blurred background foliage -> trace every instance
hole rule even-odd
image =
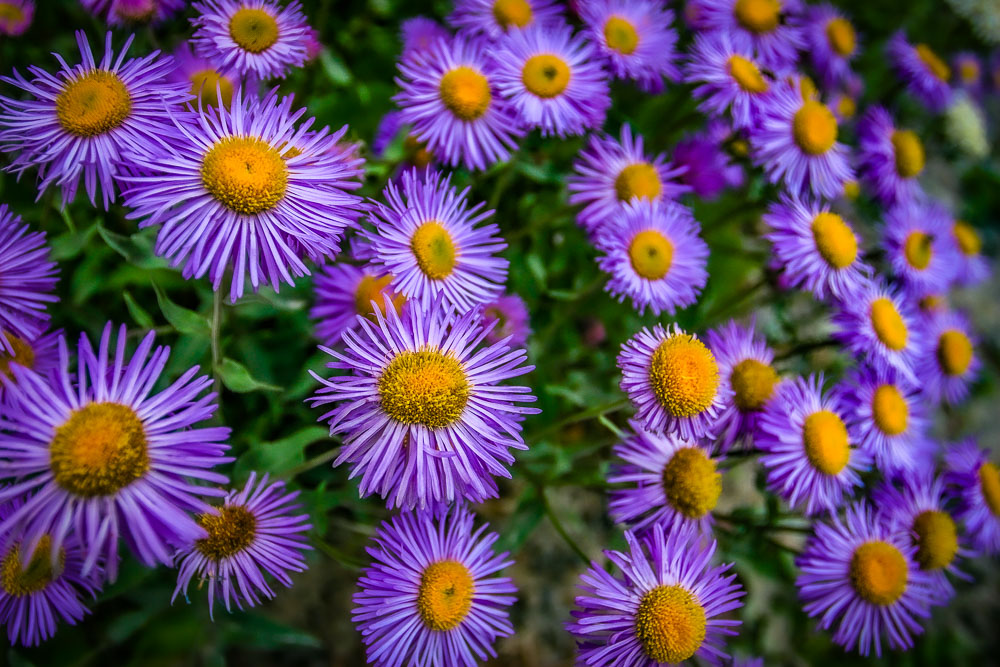
[[[81,198],[63,211],[51,191],[37,201],[32,172],[20,182],[0,174],[0,199],[48,237],[62,273],[52,320],[72,341],[81,331],[95,337],[108,320],[127,323],[135,340],[150,327],[173,349],[164,384],[198,363],[224,386],[218,418],[233,429],[231,480],[241,485],[250,470],[269,471],[299,487],[315,528],[309,569],[274,601],[247,613],[219,613],[211,624],[203,589],[170,605],[176,572],[144,569],[127,556],[119,580],[100,594],[90,615],[77,627],[62,626],[55,638],[37,649],[0,650],[0,660],[13,665],[335,665],[364,663],[360,640],[350,621],[351,598],[370,534],[387,513],[380,500],[360,500],[346,468],[330,468],[337,445],[303,401],[316,387],[307,370],[321,370],[325,355],[317,351],[309,318],[311,280],[246,298],[215,313],[207,281],[186,281],[151,252],[156,230],[139,231],[119,205],[102,214]],[[538,368],[528,377],[543,413],[526,421],[527,452],[520,454],[499,499],[477,507],[518,562],[510,571],[521,593],[512,613],[517,635],[500,642],[497,664],[556,665],[573,663],[573,644],[564,627],[583,565],[578,553],[599,560],[601,548],[623,546],[622,534],[607,518],[605,472],[628,413],[614,360],[622,341],[655,321],[606,296],[595,256],[566,201],[565,178],[584,139],[542,140],[535,132],[509,161],[475,176],[459,169],[453,179],[489,205],[508,242],[509,289],[525,298],[531,313],[530,359]],[[735,456],[728,463],[718,536],[724,559],[733,561],[748,594],[739,637],[730,644],[738,655],[764,655],[767,664],[989,665],[1000,655],[1000,582],[994,560],[968,564],[976,583],[960,585],[956,602],[937,611],[914,651],[869,661],[844,653],[802,613],[795,594],[793,555],[808,525],[763,491],[763,474],[750,458]],[[689,198],[711,249],[709,282],[698,303],[675,317],[680,326],[701,332],[732,317],[753,315],[779,354],[779,370],[787,375],[822,370],[836,379],[851,360],[828,345],[827,310],[805,293],[778,293],[767,270],[769,247],[761,238],[760,214],[775,191],[751,170],[745,187],[710,203]],[[326,48],[319,58],[280,83],[324,125],[346,125],[368,160],[363,195],[377,197],[404,151],[398,141],[380,161],[367,150],[381,116],[391,109],[400,20],[422,13],[442,20],[451,9],[446,0],[304,0],[304,10]],[[982,232],[988,256],[997,254],[1000,172],[994,157],[972,164],[946,143],[940,123],[903,95],[883,56],[884,42],[897,27],[943,54],[987,50],[947,5],[936,0],[851,0],[836,2],[855,22],[864,49],[855,66],[866,82],[859,108],[880,99],[925,138],[929,160],[927,188]],[[995,283],[954,297],[957,304],[970,309],[984,342],[985,371],[969,403],[940,420],[936,433],[947,441],[973,433],[995,449],[1000,313]],[[0,72],[33,64],[54,70],[53,51],[78,63],[73,31],[82,28],[98,51],[106,28],[72,0],[39,0],[35,23],[23,37],[0,39]],[[626,120],[646,137],[648,150],[669,152],[681,137],[704,126],[686,85],[670,85],[664,95],[646,96],[627,84],[616,83],[606,129],[614,134]],[[169,23],[137,32],[131,56],[157,48],[168,52],[191,34],[188,12]],[[847,209],[873,250],[876,246],[878,208],[863,198]],[[766,528],[780,518],[790,531]],[[124,42],[126,31],[116,31],[116,49]],[[853,143],[850,124],[841,136]],[[682,28],[682,49],[691,38]]]

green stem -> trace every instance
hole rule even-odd
[[[301,474],[326,463],[334,459],[337,455],[338,449],[334,447],[316,456],[289,470],[286,475],[289,478],[293,478]]]
[[[211,346],[212,364],[214,384],[214,390],[217,395],[221,397],[221,377],[218,371],[221,361],[220,330],[221,326],[222,294],[221,290],[215,290],[213,298],[213,308],[211,334]]]
[[[591,408],[565,418],[545,428],[532,436],[531,440],[539,440],[572,424],[602,416],[608,413],[617,411],[629,405],[629,400],[626,398],[622,398],[609,403]]]
[[[545,487],[539,487],[538,491],[542,498],[546,514],[555,529],[563,539],[580,558],[584,564],[589,566],[590,560],[582,549],[568,533],[552,506],[546,491]]]
[[[745,290],[738,291],[734,297],[717,305],[708,312],[705,317],[705,321],[709,323],[713,323],[737,308],[746,301],[753,297],[757,292],[768,284],[766,273],[755,283]]]
[[[318,549],[333,560],[345,568],[354,571],[360,570],[364,567],[364,563],[347,554],[344,553],[321,538],[317,535],[311,535],[311,543]]]
[[[822,340],[812,341],[800,343],[775,356],[774,361],[781,361],[786,360],[792,357],[806,354],[815,350],[836,346],[839,344],[832,339],[824,339]]]

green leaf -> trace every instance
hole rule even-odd
[[[92,225],[86,229],[81,231],[68,231],[51,239],[50,244],[51,251],[50,254],[51,259],[58,262],[65,261],[73,258],[82,252],[95,233],[99,230],[97,225]]]
[[[97,230],[100,235],[109,246],[121,255],[130,263],[143,268],[163,268],[168,266],[166,261],[154,254],[153,247],[153,242],[150,237],[139,234],[128,236],[122,235],[107,229],[103,225],[97,224]]]
[[[128,291],[124,291],[123,296],[127,308],[134,321],[141,327],[145,329],[150,329],[154,328],[155,324],[150,314],[137,303],[134,300]]]
[[[252,470],[264,470],[279,476],[305,462],[304,454],[306,447],[315,442],[329,439],[329,433],[328,428],[322,426],[314,425],[303,428],[289,436],[275,441],[251,445],[249,451],[241,457],[237,465],[237,471],[248,472]]]
[[[232,391],[239,393],[247,393],[260,390],[267,391],[282,391],[282,387],[262,382],[254,378],[243,365],[226,357],[216,368],[225,386]]]
[[[207,338],[211,336],[211,329],[208,319],[191,310],[175,304],[157,284],[153,282],[153,287],[156,294],[159,307],[165,318],[179,333]]]
[[[319,639],[310,634],[257,614],[248,613],[239,615],[238,619],[225,623],[224,630],[227,643],[231,645],[271,649],[283,646],[291,646],[313,648],[320,648],[322,644]]]
[[[346,66],[341,58],[333,53],[328,49],[324,49],[321,53],[319,57],[321,63],[324,71],[332,82],[339,86],[346,87],[352,82],[353,78],[351,73]]]

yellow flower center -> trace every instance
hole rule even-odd
[[[965,83],[970,84],[977,82],[980,76],[980,72],[978,64],[974,61],[967,60],[960,63],[959,72],[961,78]]]
[[[745,359],[734,366],[730,376],[730,383],[734,392],[734,402],[741,412],[752,412],[761,410],[767,401],[771,398],[778,380],[777,372],[769,365],[754,359]]]
[[[719,379],[717,363],[711,351],[699,340],[688,334],[678,333],[661,342],[653,354],[649,371],[650,384],[659,403],[673,417],[691,417],[701,413],[710,407],[716,396]]]
[[[198,517],[198,523],[207,531],[208,537],[196,540],[195,548],[209,560],[218,561],[234,556],[248,548],[254,540],[257,523],[256,517],[244,506],[222,506],[217,514],[204,513]]]
[[[836,142],[838,131],[837,122],[833,114],[828,107],[816,100],[808,99],[796,113],[793,119],[793,134],[796,144],[806,153],[810,155],[818,155],[826,153]]]
[[[119,5],[113,8],[114,13],[120,18],[128,22],[137,23],[145,23],[150,21],[154,17],[156,10],[156,0],[144,0],[142,4],[124,5]]]
[[[930,312],[942,309],[945,305],[945,300],[943,296],[938,294],[930,294],[922,297],[921,298],[918,303],[920,309],[926,312]]]
[[[754,93],[762,93],[767,91],[769,86],[755,63],[739,55],[735,54],[730,56],[727,62],[728,71],[730,75],[743,91]]]
[[[846,268],[853,263],[857,255],[857,240],[851,228],[839,215],[829,212],[821,212],[814,219],[811,226],[814,240],[818,252],[831,267],[838,269]]]
[[[860,194],[860,186],[857,180],[846,181],[844,188],[844,196],[851,200],[856,200]]]
[[[144,475],[150,467],[147,439],[142,421],[130,407],[116,403],[105,402],[88,404],[72,412],[68,420],[56,429],[50,445],[50,464],[55,482],[62,488],[77,496],[92,497],[113,495]]]
[[[813,80],[809,76],[801,75],[799,79],[799,83],[800,95],[803,101],[805,101],[819,97],[819,92]]]
[[[803,428],[803,443],[806,455],[813,467],[826,475],[836,475],[847,465],[849,458],[849,446],[846,426],[839,416],[828,410],[822,410],[809,415],[805,420]]]
[[[20,545],[15,543],[0,563],[0,585],[7,594],[13,597],[21,597],[40,592],[61,575],[65,565],[65,551],[61,549],[56,567],[53,567],[51,553],[51,537],[47,534],[42,536],[26,567],[22,567],[20,549]]]
[[[460,66],[446,73],[442,78],[439,86],[439,90],[442,102],[455,116],[462,120],[469,121],[475,120],[483,116],[489,107],[492,99],[489,82],[484,75],[467,66]]]
[[[532,21],[533,13],[530,4],[525,0],[496,0],[493,5],[493,14],[496,20],[502,27],[507,28],[514,26],[521,28],[525,27]]]
[[[1000,517],[1000,471],[996,465],[990,462],[985,462],[980,467],[978,473],[981,489],[984,499],[988,507],[994,516]]]
[[[879,340],[891,350],[902,350],[906,346],[908,339],[908,332],[905,322],[891,300],[881,296],[872,302],[869,313],[873,329]]]
[[[382,315],[386,314],[385,301],[388,286],[392,279],[392,276],[377,277],[372,275],[366,274],[361,280],[355,292],[355,306],[357,314],[362,315],[374,320],[374,310],[371,304],[375,303],[377,308]],[[396,295],[388,291],[393,306],[398,315],[401,311],[406,298],[401,295]]]
[[[120,127],[130,115],[132,107],[130,94],[121,79],[114,73],[104,70],[94,69],[68,81],[56,99],[56,114],[61,127],[68,132],[79,137],[91,137],[103,134]]]
[[[606,43],[608,47],[624,55],[630,55],[637,49],[639,42],[639,36],[634,26],[624,18],[616,15],[609,18],[606,22],[604,28],[604,34]]]
[[[221,93],[222,102],[227,109],[230,105],[234,89],[232,81],[227,77],[223,76],[213,69],[202,69],[190,75],[191,87],[191,94],[197,97],[203,107],[216,106],[218,101],[218,94]]]
[[[288,170],[280,152],[263,140],[249,137],[230,137],[218,141],[203,158],[201,177],[203,185],[214,198],[232,211],[246,215],[253,215],[272,210],[285,196],[288,179]]]
[[[946,374],[952,376],[958,376],[964,374],[968,369],[973,359],[973,347],[969,338],[960,330],[953,329],[943,332],[939,337],[936,351],[937,357],[941,367]]]
[[[695,519],[703,517],[715,507],[722,491],[721,475],[716,469],[716,463],[699,447],[688,447],[676,451],[664,468],[662,476],[665,495],[668,502],[673,508],[687,518]]]
[[[950,564],[958,551],[957,529],[954,521],[947,513],[935,510],[928,510],[920,513],[914,520],[913,529],[917,536],[917,549],[916,560],[922,570],[933,570],[943,568]]]
[[[902,394],[894,384],[885,384],[878,387],[874,393],[871,406],[874,422],[881,431],[887,435],[897,435],[906,431],[909,408]]]
[[[679,663],[692,657],[702,645],[706,634],[706,614],[703,606],[694,594],[679,585],[663,585],[655,588],[644,594],[636,612],[635,633],[647,657],[657,663]]]
[[[872,604],[882,606],[891,605],[899,599],[906,589],[908,569],[904,556],[896,547],[884,541],[876,540],[864,543],[856,548],[852,556],[849,568],[849,575],[852,586],[861,598]]]
[[[668,272],[672,264],[673,250],[673,245],[663,234],[655,230],[645,230],[638,233],[633,237],[628,250],[631,264],[636,273],[647,280],[658,280],[663,278]]]
[[[23,367],[31,369],[34,365],[35,359],[35,352],[31,345],[22,339],[12,334],[0,334],[4,336],[12,349],[14,354],[11,354],[0,350],[0,375],[3,375],[12,380],[14,376],[10,366],[11,363],[15,363]]]
[[[980,254],[982,246],[982,242],[980,237],[974,228],[967,222],[956,220],[953,227],[953,234],[962,253],[967,256],[975,256]]]
[[[628,201],[634,198],[643,198],[651,201],[659,198],[662,191],[662,184],[656,168],[651,164],[644,162],[637,162],[629,165],[622,169],[615,181],[615,188],[617,196],[620,201]]]
[[[540,54],[532,57],[527,60],[522,70],[522,81],[529,92],[546,99],[556,97],[565,90],[570,80],[571,74],[569,67],[563,59],[551,54]]]
[[[25,16],[21,8],[20,7],[9,2],[0,2],[0,22],[18,24],[24,20]]]
[[[449,631],[460,625],[470,610],[475,590],[475,583],[471,573],[467,567],[458,561],[449,559],[431,563],[422,571],[417,597],[417,607],[421,618],[428,629],[442,632]]]
[[[429,347],[419,350],[401,352],[390,362],[378,379],[377,386],[383,411],[396,421],[405,424],[421,424],[432,429],[450,426],[460,419],[471,393],[471,388],[462,364],[452,355]]]
[[[852,118],[856,113],[857,109],[857,105],[854,99],[846,95],[842,95],[837,100],[837,111],[841,118],[846,119]],[[855,194],[852,199],[856,198],[858,194]]]
[[[458,253],[451,235],[441,224],[435,221],[429,221],[422,224],[413,234],[410,245],[419,268],[428,277],[433,280],[442,280],[450,275],[454,269]]]
[[[734,6],[734,15],[740,25],[747,30],[756,33],[766,33],[775,30],[779,23],[781,8],[780,0],[737,0]]]
[[[403,147],[409,161],[415,166],[419,168],[425,167],[433,161],[433,156],[432,152],[428,150],[425,144],[412,135],[408,135],[404,141]]]
[[[279,27],[275,18],[266,11],[261,9],[244,8],[238,10],[230,20],[229,29],[230,36],[239,47],[246,51],[256,54],[266,51],[278,41],[279,35]]]
[[[929,265],[933,256],[932,237],[920,231],[913,231],[906,238],[904,244],[904,256],[910,266],[915,269],[920,270],[925,270]]]
[[[851,23],[842,17],[836,17],[828,22],[826,28],[826,35],[832,49],[838,54],[843,57],[849,56],[854,52],[856,45],[856,36],[855,31]]]
[[[933,75],[942,81],[947,82],[950,78],[950,69],[948,65],[937,56],[937,54],[927,45],[922,43],[916,45],[915,49],[919,58]]]
[[[739,157],[746,157],[749,153],[749,144],[745,139],[737,138],[732,141],[729,146],[732,153]]]
[[[891,140],[894,150],[896,171],[902,178],[911,178],[921,174],[925,164],[925,155],[922,143],[914,131],[908,130],[896,130],[892,133]]]

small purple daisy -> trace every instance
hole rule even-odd
[[[94,15],[114,26],[134,26],[144,24],[154,24],[162,22],[186,6],[185,0],[81,0],[81,4]]]
[[[392,291],[389,285],[392,276],[377,274],[369,269],[342,263],[323,265],[314,278],[315,304],[310,311],[310,317],[316,321],[315,328],[316,337],[325,345],[332,346],[338,343],[344,330],[354,327],[360,315],[374,320],[374,307],[384,312],[387,301],[400,313],[406,298]]]
[[[951,234],[954,219],[946,206],[938,201],[927,199],[902,201],[887,211],[884,218],[883,240],[888,260],[894,274],[904,282],[908,291],[917,298],[930,293],[943,293],[951,286],[958,265],[957,250]]]
[[[882,106],[874,105],[863,115],[858,124],[858,153],[859,173],[883,205],[891,206],[897,203],[921,198],[923,192],[918,179],[924,168],[925,162],[924,146],[917,134],[911,130],[896,128],[889,112]]]
[[[0,0],[0,34],[12,37],[19,36],[25,32],[31,24],[34,18],[35,6],[34,0]]]
[[[933,402],[944,402],[955,405],[965,400],[969,393],[969,386],[978,376],[982,363],[976,351],[978,340],[967,317],[960,311],[945,309],[930,314],[926,321],[926,354],[922,355],[916,369],[925,398]]]
[[[695,303],[708,278],[707,263],[709,248],[699,235],[700,227],[688,208],[675,202],[634,199],[625,203],[619,219],[602,226],[595,235],[594,244],[602,254],[597,261],[601,270],[612,275],[604,289],[621,302],[631,298],[633,308],[642,314],[648,305],[655,316],[665,311],[672,316],[677,310]]]
[[[745,48],[752,49],[759,55],[761,63],[775,72],[785,72],[795,67],[798,59],[798,51],[807,47],[801,30],[796,19],[803,9],[799,0],[716,0],[712,2],[700,3],[701,11],[698,18],[704,26],[704,32],[724,32],[730,35],[735,42]]]
[[[472,35],[481,35],[491,40],[498,40],[504,36],[534,26],[551,26],[562,22],[561,8],[555,0],[456,0],[454,12],[448,16],[448,22],[455,28]]]
[[[16,343],[9,340],[8,335],[24,341],[35,339],[41,332],[49,318],[45,305],[59,300],[52,292],[58,280],[58,270],[55,262],[50,261],[44,232],[31,232],[26,224],[22,224],[20,216],[13,215],[5,204],[0,204],[0,353],[14,354]]]
[[[175,67],[169,77],[171,81],[187,85],[194,100],[189,104],[194,109],[217,106],[220,98],[225,107],[230,107],[234,91],[243,86],[245,95],[256,88],[255,83],[241,84],[240,74],[234,70],[220,70],[206,59],[194,54],[189,42],[181,42],[173,53]]]
[[[767,472],[769,488],[787,501],[794,508],[801,508],[810,516],[835,510],[843,504],[845,494],[861,484],[860,472],[869,466],[871,459],[867,453],[857,448],[858,435],[847,423],[848,405],[838,391],[823,394],[823,375],[819,374],[804,378],[797,378],[780,383],[772,400],[766,404],[759,419],[755,443],[764,453],[759,460]]]
[[[495,344],[504,341],[511,346],[523,346],[526,342],[531,333],[528,308],[522,298],[516,294],[511,293],[502,295],[491,301],[483,304],[483,317],[486,324],[497,322],[485,337],[486,343]]]
[[[960,220],[955,220],[952,226],[952,235],[957,251],[957,265],[955,279],[956,283],[965,286],[973,286],[985,282],[989,277],[991,272],[988,259],[982,254],[982,240],[978,231],[970,223]]]
[[[802,23],[802,30],[806,45],[806,49],[826,88],[833,88],[841,84],[851,74],[850,61],[860,52],[857,35],[853,25],[840,10],[827,3],[806,8]]]
[[[671,26],[674,16],[672,11],[663,8],[663,3],[656,0],[589,0],[580,5],[580,16],[590,34],[590,38],[606,60],[615,78],[632,80],[646,93],[660,93],[664,88],[663,77],[675,82],[682,78],[676,63],[678,56],[676,49],[677,35]]]
[[[949,66],[926,44],[913,45],[908,42],[904,31],[898,31],[887,43],[887,54],[891,63],[906,85],[909,92],[932,112],[942,112],[952,100],[952,90],[949,84],[951,73]]]
[[[58,369],[58,340],[63,337],[62,329],[42,334],[35,338],[29,339],[20,338],[11,334],[0,334],[0,405],[4,405],[5,383],[17,381],[11,365],[16,365],[33,371],[45,379],[49,378],[54,370]],[[3,351],[4,342],[11,351]]]
[[[294,503],[299,491],[286,492],[284,481],[269,482],[267,473],[257,482],[256,473],[251,473],[244,487],[240,491],[232,490],[227,494],[221,507],[212,508],[198,516],[197,523],[207,534],[180,549],[175,556],[178,570],[177,584],[171,602],[181,593],[187,598],[187,590],[193,578],[197,577],[199,590],[207,579],[210,618],[217,597],[223,601],[228,612],[234,602],[238,609],[260,605],[261,598],[272,599],[276,595],[264,576],[268,574],[290,589],[292,582],[288,572],[301,572],[307,569],[303,551],[311,549],[303,533],[311,529],[308,514],[296,513],[302,506]]]
[[[887,639],[890,647],[901,651],[913,647],[913,636],[923,633],[919,619],[928,618],[931,601],[930,575],[919,568],[915,559],[917,551],[908,534],[878,515],[865,502],[849,507],[843,519],[833,514],[829,523],[817,523],[814,536],[809,540],[803,553],[796,560],[801,572],[796,581],[805,612],[811,617],[819,616],[819,627],[824,630],[836,626],[832,641],[846,649],[855,649],[867,657],[873,645],[877,656],[881,656],[883,639]]]
[[[678,167],[684,169],[679,178],[681,182],[689,186],[695,195],[707,201],[713,201],[725,188],[739,188],[745,181],[743,166],[732,162],[732,157],[724,148],[714,126],[725,122],[720,120],[712,122],[706,130],[688,136],[678,142],[674,150],[674,160]]]
[[[741,620],[720,617],[741,607],[745,593],[730,570],[732,564],[713,566],[711,562],[717,546],[715,540],[706,539],[690,525],[666,533],[662,525],[656,524],[642,538],[626,530],[627,552],[605,550],[605,555],[621,573],[620,578],[610,574],[595,561],[582,576],[573,619],[566,628],[577,638],[580,662],[589,665],[627,665],[641,667],[680,663],[694,657],[719,666],[727,657],[724,637],[735,635]]]
[[[435,41],[450,39],[450,31],[435,20],[422,16],[417,16],[400,22],[400,37],[403,44],[402,57],[405,58],[415,54],[429,53]]]
[[[993,556],[1000,554],[1000,465],[990,460],[990,451],[978,447],[974,441],[968,440],[951,446],[945,453],[945,481],[952,495],[958,502],[956,517],[964,526],[965,532],[975,549],[983,554]]]
[[[985,87],[985,78],[983,74],[983,67],[979,56],[972,52],[964,51],[954,55],[952,61],[952,71],[955,85],[975,97],[980,97]]]
[[[685,82],[697,85],[692,94],[700,100],[699,109],[710,116],[722,117],[728,110],[735,130],[748,129],[755,124],[762,108],[766,103],[773,82],[770,76],[765,74],[754,60],[751,47],[737,48],[727,32],[714,32],[697,36],[689,62],[685,69]]]

